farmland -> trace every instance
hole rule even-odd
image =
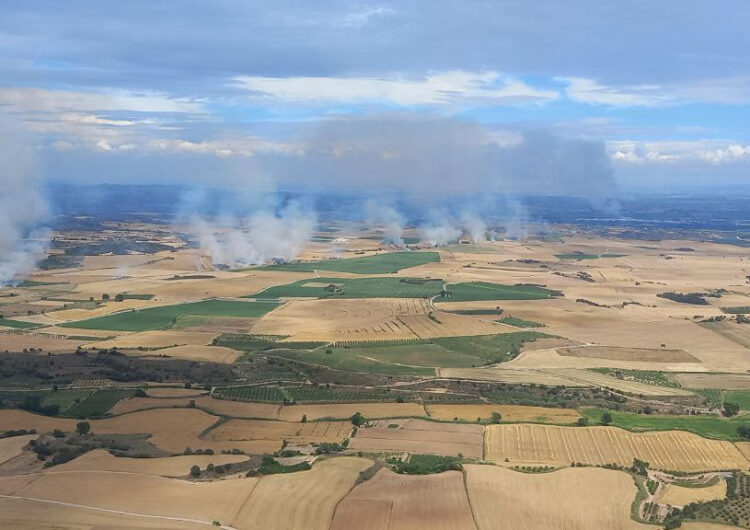
[[[385,274],[429,263],[440,262],[440,255],[436,252],[393,252],[362,257],[327,260],[323,261],[290,263],[271,266],[272,270],[305,271],[315,271],[315,270],[361,274]]]
[[[447,294],[445,299],[452,302],[508,300],[534,300],[547,299],[562,296],[561,292],[548,289],[534,285],[527,285],[521,284],[511,285],[507,285],[484,282],[471,282],[465,283],[448,284],[446,288]]]
[[[352,298],[356,299],[371,298],[428,298],[438,295],[443,287],[443,281],[438,279],[400,278],[384,277],[362,278],[348,278],[322,277],[311,280],[301,280],[288,284],[269,288],[255,294],[247,295],[246,298],[267,299],[289,298],[298,297],[327,298]]]
[[[106,316],[62,324],[63,327],[125,331],[141,331],[165,329],[174,325],[178,318],[188,315],[199,316],[219,316],[241,318],[257,318],[277,307],[277,303],[269,302],[242,302],[219,300],[207,300],[199,302],[126,311]]]
[[[567,466],[574,462],[590,465],[616,464],[620,466],[630,466],[635,458],[649,462],[653,469],[684,471],[703,471],[725,469],[745,469],[749,463],[731,442],[706,439],[691,433],[674,431],[635,434],[615,427],[568,427],[516,424],[512,425],[491,425],[486,428],[486,458],[500,462],[507,458],[514,463]]]

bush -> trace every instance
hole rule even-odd
[[[722,414],[727,417],[731,417],[737,415],[740,410],[739,404],[731,402],[725,402],[723,409]]]
[[[602,414],[601,422],[603,425],[607,425],[611,424],[612,420],[612,416],[610,412],[606,412]]]
[[[201,473],[200,467],[196,465],[194,465],[191,467],[190,474],[192,477],[200,477]]]
[[[91,430],[91,426],[89,422],[83,421],[82,422],[78,422],[76,426],[76,432],[79,434],[84,435],[88,434]]]
[[[577,426],[583,427],[588,425],[588,419],[585,417],[580,417],[577,421]]]

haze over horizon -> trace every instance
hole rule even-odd
[[[745,124],[750,116],[750,59],[745,52],[750,16],[740,1],[723,2],[720,9],[707,2],[630,2],[626,4],[536,2],[532,5],[515,2],[329,2],[312,6],[299,2],[278,2],[269,10],[254,2],[129,2],[113,6],[98,2],[77,2],[58,10],[56,3],[42,1],[8,2],[0,19],[0,110],[21,130],[35,156],[34,170],[41,180],[86,183],[180,183],[301,189],[356,189],[376,187],[411,193],[425,188],[450,194],[458,189],[598,196],[637,192],[679,192],[747,189],[750,142]]]

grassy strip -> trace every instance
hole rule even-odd
[[[80,321],[61,324],[62,327],[75,328],[126,331],[144,331],[170,328],[176,323],[178,318],[186,315],[197,316],[228,317],[255,318],[262,316],[279,305],[273,302],[242,302],[212,299],[194,303],[179,304],[136,310],[126,311]]]
[[[645,415],[625,412],[609,411],[601,409],[584,409],[579,412],[589,420],[590,424],[595,425],[601,423],[602,416],[605,412],[609,412],[612,417],[611,425],[635,432],[654,431],[681,430],[690,432],[707,438],[734,441],[740,439],[737,433],[737,426],[750,424],[747,419],[737,418],[724,418],[716,416],[690,416],[668,415]]]
[[[465,283],[451,284],[446,287],[447,294],[439,300],[458,302],[456,301],[481,301],[504,300],[526,300],[547,299],[562,296],[562,292],[547,289],[536,285],[527,285],[521,284],[509,285],[497,284],[485,282],[469,282]]]
[[[0,327],[9,327],[19,329],[33,329],[41,327],[41,324],[34,323],[15,320],[3,318],[0,318]]]
[[[536,322],[519,318],[510,316],[497,320],[497,322],[508,325],[520,328],[535,328],[544,327],[544,325]]]

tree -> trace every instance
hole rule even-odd
[[[588,424],[588,419],[585,417],[580,417],[577,421],[577,425],[581,427],[587,426]]]
[[[117,294],[115,297],[115,301],[118,302],[122,302],[124,299],[124,295],[122,294]]]
[[[110,299],[110,295],[106,293],[105,293],[103,294],[102,295],[102,300],[108,300]]]
[[[604,425],[609,425],[612,421],[612,417],[611,413],[607,412],[606,412],[602,414],[601,423]]]
[[[740,408],[739,404],[731,402],[725,402],[722,414],[727,417],[736,416],[739,412]]]
[[[302,424],[307,422],[307,416],[305,415],[303,415],[301,419]]]
[[[190,475],[195,478],[200,477],[201,473],[201,468],[197,465],[193,465],[190,471]]]
[[[364,418],[360,412],[355,412],[351,419],[353,425],[357,426],[358,427],[366,423],[366,419]]]
[[[91,426],[89,422],[83,421],[77,423],[76,428],[77,433],[81,435],[87,435],[91,430]]]
[[[750,424],[746,425],[738,425],[737,428],[738,435],[742,438],[746,439],[750,439]]]
[[[492,423],[497,424],[501,422],[502,417],[501,413],[497,412],[492,412],[491,418],[492,422]]]

